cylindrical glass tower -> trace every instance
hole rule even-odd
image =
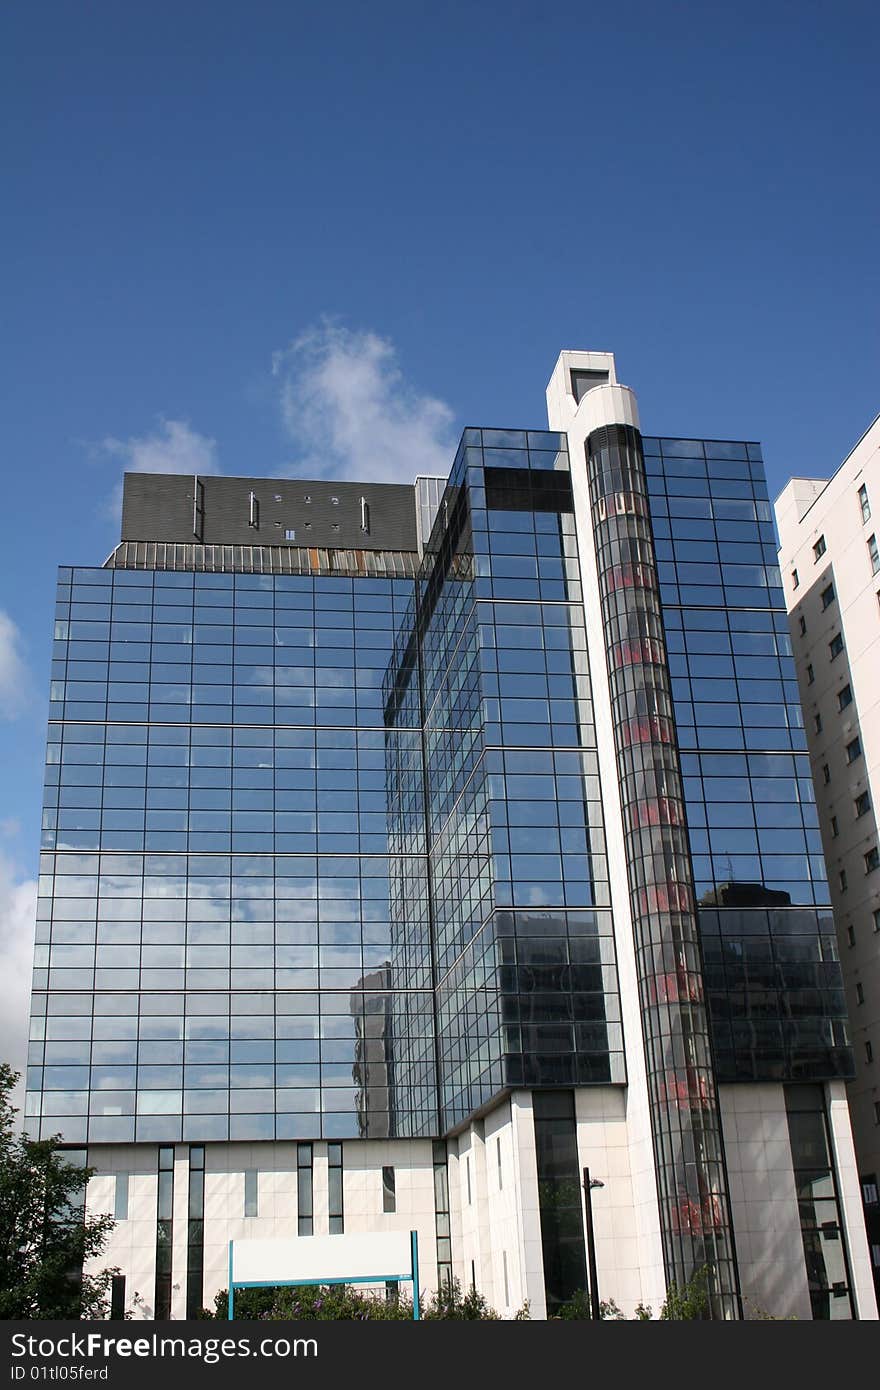
[[[706,1011],[685,810],[640,433],[632,424],[608,424],[591,431],[586,442],[592,525],[595,542],[625,839],[667,1280],[680,1287],[705,1267],[707,1272],[712,1317],[738,1317],[740,1311],[719,1114]]]

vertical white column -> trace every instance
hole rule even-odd
[[[186,1289],[188,1246],[189,1178],[189,1145],[176,1145],[174,1160],[172,1267],[171,1319],[178,1320],[186,1318]]]
[[[313,1235],[325,1235],[329,1233],[329,1181],[327,1145],[316,1142],[313,1146],[312,1191],[313,1195]]]
[[[857,1160],[854,1147],[845,1082],[831,1082],[826,1085],[826,1103],[839,1188],[839,1195],[847,1241],[853,1294],[858,1318],[862,1320],[878,1320],[878,1310],[865,1225]]]
[[[640,427],[635,394],[618,384],[611,354],[562,353],[547,390],[549,428],[567,432],[577,539],[583,588],[585,618],[602,795],[627,1074],[626,1131],[630,1154],[630,1171],[645,1302],[661,1304],[666,1288],[636,957],[628,885],[628,875],[594,537],[590,505],[585,446],[589,433],[603,425],[617,423]],[[595,387],[577,404],[570,386],[570,371],[579,367],[609,370],[609,384]]]
[[[528,1300],[533,1318],[546,1318],[546,1300],[544,1279],[535,1135],[531,1096],[528,1091],[514,1091],[511,1097],[511,1117],[513,1136],[513,1176],[520,1213],[518,1256],[522,1296],[517,1301]]]

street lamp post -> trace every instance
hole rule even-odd
[[[601,1318],[594,1236],[591,1193],[592,1189],[605,1187],[601,1180],[590,1177],[589,1167],[584,1167],[583,1172],[583,1183],[585,1206],[587,1245],[591,1315],[596,1321]]]

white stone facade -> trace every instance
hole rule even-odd
[[[465,1289],[473,1283],[500,1316],[512,1319],[527,1301],[532,1318],[546,1317],[534,1128],[530,1092],[515,1092],[447,1144],[454,1273]],[[782,1086],[726,1085],[720,1093],[737,1255],[746,1316],[758,1311],[809,1320],[811,1316]],[[659,1312],[665,1292],[663,1274],[645,1260],[634,1176],[628,1089],[594,1086],[575,1091],[579,1161],[605,1184],[592,1198],[600,1297],[613,1300],[629,1318],[641,1302]],[[205,1147],[204,1306],[213,1307],[215,1294],[228,1286],[228,1242],[237,1239],[297,1239],[297,1149],[295,1143],[210,1144]],[[438,1286],[432,1144],[421,1140],[365,1141],[344,1142],[344,1232],[419,1232],[420,1288],[428,1294]],[[90,1161],[98,1170],[88,1189],[89,1211],[114,1213],[117,1175],[128,1175],[128,1215],[120,1219],[97,1266],[117,1265],[126,1275],[126,1305],[135,1317],[152,1317],[156,1267],[157,1145],[124,1145],[91,1149]],[[863,1232],[857,1176],[842,1085],[829,1087],[828,1102],[855,1295],[860,1318],[877,1317]],[[188,1145],[176,1147],[171,1317],[186,1317]],[[326,1144],[314,1143],[314,1234],[329,1232]],[[383,1212],[382,1166],[395,1168],[396,1212]],[[258,1216],[245,1216],[245,1172],[258,1173]]]

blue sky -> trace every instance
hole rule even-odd
[[[834,469],[878,411],[878,223],[876,70],[880,21],[876,3],[744,0],[735,5],[617,0],[611,6],[523,3],[297,3],[293,0],[38,1],[5,9],[0,62],[2,121],[3,508],[0,512],[0,961],[4,998],[0,1053],[21,1061],[18,1018],[28,967],[55,565],[101,563],[117,539],[114,503],[123,466],[258,474],[296,472],[402,477],[441,466],[464,423],[542,426],[544,386],[561,347],[614,349],[621,378],[638,391],[645,432],[762,439],[773,491],[792,473],[823,475]]]

